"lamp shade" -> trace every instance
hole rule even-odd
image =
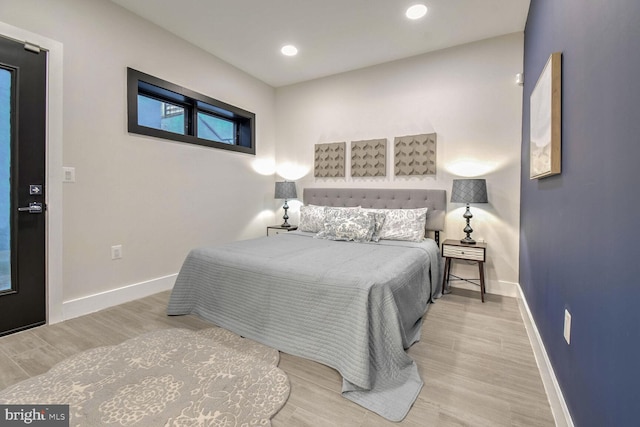
[[[292,199],[297,197],[295,182],[290,182],[287,181],[283,182],[275,182],[275,199]]]
[[[454,203],[488,203],[486,183],[486,179],[454,179],[450,201]]]

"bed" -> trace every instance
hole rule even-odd
[[[169,315],[195,314],[231,331],[287,353],[317,361],[336,369],[343,377],[342,395],[392,421],[400,421],[406,416],[423,385],[415,363],[404,351],[420,338],[423,317],[431,303],[441,295],[441,260],[436,239],[443,228],[446,200],[444,190],[374,189],[331,189],[304,189],[304,206],[359,207],[366,209],[427,209],[426,229],[435,236],[419,241],[388,240],[384,238],[376,242],[339,241],[316,238],[316,232],[298,231],[192,250],[185,260],[172,291],[167,311]]]

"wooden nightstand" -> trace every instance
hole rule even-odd
[[[280,225],[274,225],[272,226],[267,226],[267,236],[272,236],[278,234],[297,230],[298,226],[293,225],[289,227],[284,227]]]
[[[442,243],[442,256],[445,257],[445,264],[443,282],[442,286],[443,294],[449,281],[451,265],[452,259],[458,259],[477,262],[478,264],[480,278],[479,279],[480,283],[481,299],[484,303],[485,286],[484,277],[484,263],[486,259],[486,252],[487,244],[479,242],[473,245],[463,244],[458,240],[448,239]],[[472,283],[471,279],[461,279]]]

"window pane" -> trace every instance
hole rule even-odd
[[[198,117],[197,136],[199,138],[230,144],[235,144],[235,129],[234,122],[200,112],[198,112],[197,117]]]
[[[183,107],[154,99],[143,95],[138,95],[138,125],[185,135],[185,111]]]
[[[10,222],[11,196],[10,178],[11,164],[11,88],[11,73],[5,69],[0,69],[0,291],[11,289],[11,226]]]

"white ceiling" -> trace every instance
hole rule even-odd
[[[530,0],[110,0],[158,25],[272,86],[277,87],[413,56],[431,51],[524,30]],[[415,3],[423,3],[429,8],[427,16],[417,21],[408,20],[404,15],[406,8]],[[295,44],[300,51],[296,57],[285,57],[279,51],[284,44]]]

